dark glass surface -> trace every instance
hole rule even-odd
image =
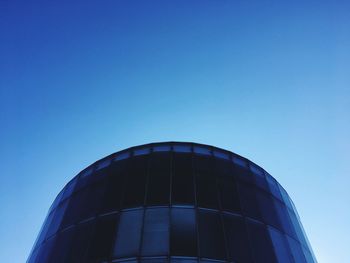
[[[170,192],[170,186],[171,164],[171,157],[170,153],[153,153],[151,159],[150,166],[149,171],[150,169],[148,181],[147,198],[146,205],[156,205],[169,204]]]
[[[272,245],[268,232],[266,228],[263,224],[250,220],[246,220],[249,237],[251,242],[251,246],[253,251],[253,257],[255,262],[258,263],[265,263],[267,262],[272,263],[277,262],[276,259],[273,246]]]
[[[143,156],[137,156],[127,161],[129,169],[125,171],[125,182],[123,200],[123,207],[125,208],[142,206],[144,203],[145,191],[147,178],[148,162],[148,154]]]
[[[189,256],[197,256],[197,240],[195,210],[188,208],[173,208],[171,211],[171,225],[170,229],[171,233],[170,238],[170,255]]]
[[[192,156],[189,154],[185,154],[173,153],[173,165],[172,188],[172,204],[194,204],[194,179],[193,175]]]
[[[219,213],[210,211],[199,210],[198,226],[199,230],[199,242],[200,256],[205,258],[222,259],[226,259],[226,252],[225,248],[224,235],[220,218]]]
[[[294,205],[287,193],[276,180],[261,168],[248,160],[224,150],[213,147],[188,143],[160,143],[131,148],[104,158],[90,166],[69,182],[56,198],[50,209],[27,263],[108,262],[148,263],[182,262],[192,263],[196,262],[265,263],[317,263],[314,257]]]
[[[223,219],[224,221],[224,227],[227,245],[228,255],[230,261],[236,262],[240,262],[249,263],[253,262],[249,241],[245,224],[244,219],[236,216],[224,215]]]
[[[168,208],[152,208],[146,210],[145,213],[143,232],[142,246],[141,255],[147,256],[167,255],[169,250],[169,214],[170,212]]]
[[[129,257],[138,255],[141,237],[142,224],[143,216],[143,210],[133,210],[121,212],[119,224],[117,233],[116,242],[115,242],[113,255],[118,258],[123,257]]]

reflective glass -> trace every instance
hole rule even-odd
[[[242,206],[242,210],[245,215],[249,217],[261,220],[261,215],[259,209],[259,205],[257,201],[255,193],[256,193],[257,189],[252,186],[247,184],[243,184],[239,183],[238,185],[238,189],[240,194],[240,198]]]
[[[196,185],[197,205],[201,207],[218,209],[219,208],[218,201],[218,192],[217,185],[215,177],[211,174],[204,172],[196,172]]]
[[[244,168],[247,168],[248,166],[247,162],[243,159],[235,156],[233,156],[233,163],[235,163],[235,164]]]
[[[198,220],[200,252],[200,256],[206,258],[221,259],[225,259],[226,255],[224,239],[224,235],[219,215],[217,212],[206,211],[204,210],[199,210],[199,216]]]
[[[297,238],[295,231],[288,213],[287,208],[283,203],[278,201],[279,200],[274,200],[274,202],[278,216],[280,220],[282,228],[283,231],[289,235],[295,238]]]
[[[67,186],[66,186],[63,194],[62,199],[63,200],[70,196],[73,192],[75,187],[78,180],[78,177],[75,177],[72,181],[71,180]]]
[[[39,249],[37,257],[38,258],[34,261],[37,263],[44,263],[49,262],[50,258],[51,251],[52,251],[55,240],[56,239],[52,238],[43,243]]]
[[[153,208],[151,209],[147,209],[145,213],[144,225],[143,230],[143,235],[141,255],[146,256],[167,255],[169,250],[169,208]]]
[[[150,152],[150,148],[146,147],[148,148],[142,148],[136,149],[134,150],[134,154],[135,156],[149,154]]]
[[[68,204],[68,200],[66,200],[57,207],[54,213],[54,218],[49,228],[47,233],[47,237],[49,237],[54,234],[56,233],[60,226],[66,209]]]
[[[123,153],[119,153],[114,157],[114,161],[117,161],[126,159],[130,157],[130,152],[121,152]]]
[[[213,153],[214,156],[218,158],[227,159],[225,160],[230,160],[230,155],[228,153],[217,150],[214,150]]]
[[[105,260],[109,258],[111,254],[112,247],[115,236],[118,218],[115,214],[114,216],[102,217],[97,222],[96,229],[92,238],[88,251],[88,260],[94,262],[99,262],[104,259]]]
[[[106,159],[99,161],[97,164],[96,170],[98,170],[108,167],[111,163],[112,160],[110,158],[106,158]]]
[[[264,225],[251,220],[246,220],[247,224],[247,227],[250,239],[255,263],[265,263],[267,262],[272,263],[277,262],[275,256],[273,247],[268,233],[265,226]]]
[[[174,152],[190,153],[191,151],[191,146],[189,145],[174,145],[173,148]]]
[[[209,148],[198,146],[194,146],[194,152],[200,154],[207,155],[211,155],[211,150]]]
[[[75,234],[74,238],[69,251],[67,255],[66,259],[67,260],[63,262],[86,262],[86,253],[91,240],[92,235],[94,231],[95,225],[95,220],[91,220],[91,221],[84,223],[78,225]]]
[[[223,218],[224,222],[224,226],[225,234],[227,242],[228,255],[230,261],[237,262],[252,263],[253,261],[249,244],[248,236],[245,224],[243,218],[233,216],[225,215]]]
[[[192,159],[190,154],[184,154],[174,153],[173,158],[173,165],[172,188],[172,204],[194,204],[194,181],[192,165]]]
[[[170,232],[171,230],[170,239],[170,251],[171,255],[188,256],[197,256],[197,245],[196,230],[195,211],[194,209],[178,208],[172,208],[171,211],[171,223]]]
[[[272,241],[278,262],[279,263],[293,263],[291,256],[291,253],[285,236],[280,232],[270,227],[268,228],[270,236],[270,237]]]
[[[142,224],[143,210],[133,210],[125,211],[121,212],[120,218],[114,250],[113,255],[117,257],[122,257],[137,256],[138,254],[140,243]]]
[[[170,151],[171,148],[170,145],[161,145],[157,146],[154,146],[153,149],[154,152],[165,152]]]
[[[271,195],[257,189],[256,194],[259,205],[260,211],[264,222],[277,228],[280,229],[282,228],[273,200],[272,196]]]
[[[145,189],[147,177],[148,159],[148,155],[143,156],[137,156],[132,158],[132,160],[127,160],[130,161],[128,167],[129,168],[125,173],[125,178],[126,184],[124,188],[123,205],[124,208],[136,207],[144,205]]]
[[[303,253],[302,248],[299,242],[295,241],[294,239],[287,236],[287,240],[291,251],[295,262],[300,263],[307,263]]]
[[[294,212],[293,212],[288,209],[289,217],[290,218],[295,232],[297,236],[299,241],[305,246],[308,247],[308,245],[305,238],[302,228],[300,225],[298,220],[297,217]]]
[[[239,195],[238,194],[236,182],[234,178],[232,176],[222,175],[223,176],[219,176],[218,181],[219,193],[220,197],[221,209],[225,211],[236,212],[240,212],[241,208],[240,207]]]
[[[151,159],[148,181],[147,186],[148,187],[147,192],[147,197],[146,204],[150,205],[154,205],[169,204],[170,192],[170,186],[171,164],[171,153],[168,152],[164,153],[153,153]]]
[[[266,173],[266,177],[270,191],[273,195],[273,196],[282,201],[283,201],[278,185],[276,181],[271,175],[267,174]]]
[[[55,244],[54,248],[51,254],[50,263],[60,263],[67,262],[66,257],[71,248],[73,240],[74,233],[76,229],[75,227],[72,227],[58,234]]]

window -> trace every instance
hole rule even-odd
[[[92,238],[90,246],[88,250],[88,259],[94,262],[104,259],[108,259],[110,257],[112,246],[116,232],[117,220],[118,219],[116,215],[112,216],[104,217],[98,220],[97,224],[96,229]]]
[[[99,161],[97,164],[96,170],[100,170],[107,167],[111,164],[111,160],[110,158],[106,158],[106,159]]]
[[[119,153],[115,156],[114,161],[118,161],[126,159],[130,157],[130,152],[121,152],[123,153]]]
[[[197,205],[201,207],[218,209],[219,208],[218,201],[218,191],[216,182],[215,177],[211,174],[201,171],[203,172],[196,172],[196,179],[197,201]]]
[[[149,173],[147,195],[147,199],[146,203],[149,205],[156,205],[169,204],[170,192],[170,185],[171,165],[170,160],[171,155],[168,151],[167,153],[153,153],[151,159],[150,169]]]
[[[263,219],[265,223],[273,226],[279,229],[281,229],[281,224],[272,198],[271,195],[259,190],[256,191],[257,198],[262,216]]]
[[[234,212],[238,212],[241,210],[240,207],[239,195],[238,194],[237,187],[235,179],[231,176],[225,175],[221,176],[219,176],[218,181],[219,193],[220,197],[221,209],[225,211]]]
[[[191,151],[191,146],[189,145],[174,145],[173,148],[174,152],[190,153]]]
[[[75,236],[70,248],[69,252],[64,262],[86,262],[86,252],[88,248],[93,233],[95,228],[95,221],[93,220],[88,222],[80,224],[77,227],[77,231],[75,232]]]
[[[281,263],[293,263],[292,258],[291,260],[291,255],[287,241],[284,235],[280,232],[270,227],[268,228],[270,236],[270,237],[272,241],[278,262]]]
[[[295,238],[297,238],[295,231],[288,213],[287,208],[283,203],[277,200],[274,200],[274,202],[278,216],[280,219],[282,230],[287,234]]]
[[[171,239],[170,244],[171,255],[186,256],[197,256],[197,245],[196,232],[195,213],[195,209],[177,208],[172,208],[171,211],[171,225],[170,232],[171,230],[170,239]]]
[[[238,183],[238,189],[240,194],[243,213],[247,216],[253,218],[260,220],[261,220],[261,216],[259,210],[259,206],[257,202],[255,192],[256,192],[256,188],[254,188],[250,185]]]
[[[252,263],[253,261],[249,244],[248,236],[243,218],[228,215],[224,215],[224,229],[226,234],[228,254],[230,261],[237,262]]]
[[[166,152],[170,151],[171,148],[170,145],[157,145],[159,146],[154,146],[153,149],[154,152]]]
[[[79,219],[78,221],[90,218],[95,216],[99,213],[101,202],[104,192],[104,181],[100,181],[91,185],[83,190],[81,190],[85,193],[83,194],[79,209],[80,210]]]
[[[226,258],[226,255],[224,239],[222,225],[220,221],[219,213],[203,210],[199,210],[199,220],[198,218],[199,226],[199,236],[200,252],[200,256],[205,258],[224,259]]]
[[[287,236],[287,240],[289,245],[295,262],[302,263],[306,263],[306,259],[305,258],[300,244],[292,238],[291,238]]]
[[[133,210],[125,211],[121,212],[120,218],[114,250],[113,255],[117,257],[137,256],[139,249],[141,233],[143,213],[143,210],[137,209],[139,210]]]
[[[249,167],[248,166],[247,162],[243,159],[239,157],[235,156],[233,156],[233,163],[241,167],[245,168]]]
[[[220,158],[228,160],[230,160],[230,155],[227,153],[222,151],[214,150],[213,152],[214,156]]]
[[[281,201],[283,201],[279,188],[277,182],[271,175],[267,174],[266,177],[270,191],[274,197],[280,200]]]
[[[247,227],[251,243],[254,259],[256,263],[265,263],[267,262],[272,263],[277,262],[274,254],[274,250],[268,233],[267,232],[266,227],[262,224],[250,220],[246,220],[247,224]]]
[[[67,262],[65,259],[67,255],[71,248],[75,231],[77,230],[74,226],[73,228],[69,228],[66,230],[58,234],[54,248],[51,254],[51,258],[49,262],[52,263],[58,263]]]
[[[138,207],[144,205],[145,189],[147,177],[148,159],[148,155],[144,155],[142,156],[137,156],[130,159],[130,163],[128,164],[128,168],[125,172],[125,178],[126,184],[124,188],[123,205],[124,208]]]
[[[200,154],[207,155],[211,155],[211,150],[208,148],[200,146],[194,146],[194,152]]]
[[[143,232],[142,249],[141,254],[144,256],[167,255],[169,248],[169,208],[153,208],[151,209],[147,209],[145,213],[144,225]]]
[[[49,237],[54,234],[56,233],[60,226],[66,209],[68,204],[68,200],[66,200],[66,201],[60,204],[56,209],[54,213],[54,217],[50,226],[47,233],[47,237]]]
[[[78,178],[79,177],[75,177],[74,179],[69,182],[65,188],[62,199],[63,200],[70,196],[73,192],[77,182]]]
[[[134,156],[143,155],[149,154],[150,152],[150,148],[142,148],[138,149],[135,149],[134,152]]]
[[[194,204],[194,181],[192,165],[192,161],[191,154],[182,154],[174,153],[173,158],[173,165],[172,188],[172,204]]]

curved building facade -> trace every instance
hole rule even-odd
[[[99,262],[158,263],[171,262],[175,263],[214,262],[259,263],[312,263],[316,262],[293,203],[286,192],[276,180],[263,169],[247,159],[228,151],[214,147],[200,144],[168,142],[137,146],[115,153],[96,162],[85,169],[72,179],[58,195],[51,207],[27,262],[32,263],[57,262]]]

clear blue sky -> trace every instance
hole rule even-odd
[[[0,158],[0,234],[0,262],[25,262],[50,205],[56,195],[69,179],[95,160],[123,148],[149,142],[170,140],[191,141],[215,145],[238,153],[261,165],[281,182],[295,202],[319,263],[349,262],[350,223],[350,139],[350,5],[348,1],[207,1],[74,1],[30,1],[2,0],[0,4],[0,133],[1,137]]]

